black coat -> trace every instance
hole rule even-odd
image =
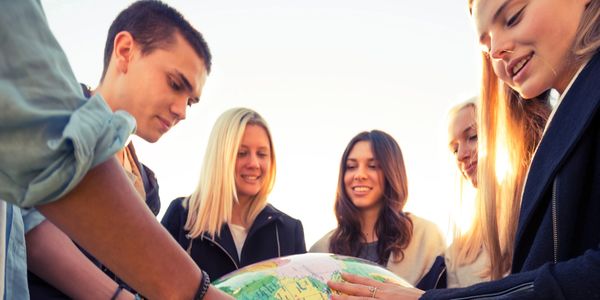
[[[520,217],[517,232],[512,270],[513,274],[499,281],[479,284],[469,288],[446,290],[432,290],[424,294],[424,299],[445,299],[461,297],[468,299],[483,297],[514,299],[600,299],[600,110],[600,54],[596,54],[581,72],[560,104],[541,142],[532,162],[523,195]]]
[[[264,260],[277,257],[296,254],[306,253],[306,249],[303,228],[301,221],[292,218],[269,204],[259,213],[249,230],[241,252],[241,258],[239,258],[231,233],[227,225],[222,226],[219,237],[212,238],[206,233],[201,237],[193,239],[190,252],[192,258],[200,268],[208,273],[212,281],[224,275],[245,266]],[[185,250],[189,249],[190,240],[187,236],[188,231],[184,230],[188,210],[182,206],[186,198],[176,198],[169,206],[162,220],[163,225]]]

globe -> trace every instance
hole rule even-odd
[[[382,282],[386,281],[409,287],[412,286],[401,278],[385,268],[364,259],[326,253],[309,253],[305,254],[294,255],[267,260],[250,265],[223,276],[212,283],[217,287],[237,299],[329,299],[332,294],[338,291],[332,291],[327,285],[327,280],[342,281],[341,272],[350,273],[368,277]]]

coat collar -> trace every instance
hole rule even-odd
[[[275,221],[281,222],[282,215],[284,214],[269,204],[267,204],[263,210],[258,214],[251,227],[248,233],[248,237],[250,237],[256,232],[263,227]]]
[[[283,213],[278,210],[269,204],[259,213],[251,226],[246,239],[250,239],[257,231],[271,223],[276,221],[281,223],[282,219]],[[232,234],[227,224],[223,224],[219,235],[213,237],[203,232],[203,238],[212,240],[220,245],[235,259],[237,264],[240,265],[240,257],[238,257]]]
[[[600,76],[600,54],[595,54],[578,76],[558,108],[542,139],[531,164],[523,193],[519,223],[516,238],[517,246],[523,235],[526,227],[536,209],[540,205],[543,195],[550,187],[559,167],[564,163],[564,159],[571,153],[596,113],[600,104],[600,86],[597,81]]]

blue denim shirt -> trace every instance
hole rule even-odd
[[[0,198],[15,205],[7,205],[7,231],[0,234],[6,234],[5,288],[4,299],[29,299],[26,270],[26,254],[23,221],[19,207],[30,207],[54,201],[74,188],[91,168],[106,160],[123,147],[135,127],[135,119],[123,111],[113,113],[99,94],[86,101],[69,65],[65,55],[50,31],[39,0],[0,0],[0,184]]]
[[[14,205],[8,204],[6,218],[6,243],[5,287],[3,299],[29,299],[29,294],[27,280],[26,251],[23,220],[21,214],[21,210]]]
[[[106,160],[123,147],[135,127],[135,118],[123,111],[112,112],[101,96],[97,94],[86,101],[63,52],[49,29],[39,0],[0,0],[0,99],[0,198],[21,207],[31,207],[58,199],[76,186],[89,169]]]

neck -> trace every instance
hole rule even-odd
[[[583,64],[579,63],[573,63],[566,67],[563,73],[565,74],[559,82],[557,82],[556,87],[557,92],[562,96],[566,89],[573,79]]]
[[[116,98],[114,94],[110,91],[114,89],[112,89],[101,82],[96,88],[91,90],[92,94],[92,95],[98,93],[101,95],[109,107],[114,111],[117,109],[116,104],[117,103],[113,100]]]
[[[362,233],[365,238],[365,242],[370,243],[378,240],[375,230],[375,225],[378,219],[381,208],[377,207],[375,208],[365,209],[361,211],[360,217],[361,219],[361,229]]]
[[[242,198],[238,198],[238,201],[233,203],[232,215],[232,219],[231,223],[242,226],[246,228],[251,224],[246,224],[245,216],[247,216],[250,209],[250,208],[252,201],[249,197],[244,197]]]

